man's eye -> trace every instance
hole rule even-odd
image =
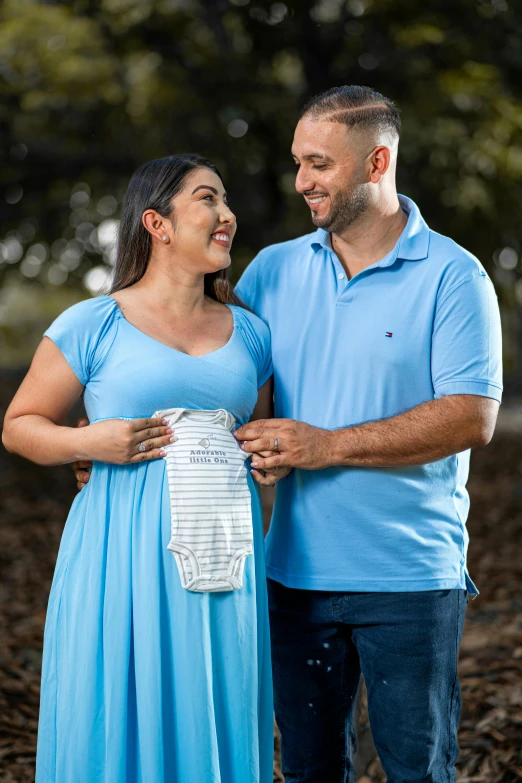
[[[326,164],[313,164],[313,168],[315,169],[322,170],[326,168]]]

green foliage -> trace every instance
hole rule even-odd
[[[233,254],[235,276],[261,246],[310,231],[308,212],[293,190],[293,165],[289,152],[297,111],[309,96],[338,83],[365,83],[398,102],[404,119],[398,189],[418,201],[430,226],[451,236],[477,255],[493,273],[512,327],[508,339],[508,363],[516,360],[517,309],[522,302],[520,204],[522,200],[522,101],[519,96],[522,71],[522,23],[506,0],[436,0],[333,0],[272,2],[250,0],[77,0],[49,3],[35,0],[5,0],[0,35],[0,127],[3,155],[0,178],[0,207],[2,218],[0,281],[11,290],[19,282],[43,292],[72,289],[79,296],[85,276],[94,266],[91,289],[110,265],[112,252],[107,240],[100,242],[97,226],[116,217],[130,173],[144,160],[177,152],[195,151],[210,157],[222,169],[240,225]],[[514,252],[499,256],[506,246]]]

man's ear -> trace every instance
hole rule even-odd
[[[384,145],[379,145],[371,152],[368,158],[369,174],[369,181],[375,184],[377,184],[388,170],[390,166],[391,158],[390,148]]]

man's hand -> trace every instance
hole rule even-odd
[[[78,489],[82,490],[90,480],[90,468],[92,468],[92,461],[77,461],[70,464],[74,471],[77,482]],[[77,428],[88,426],[90,422],[88,418],[84,417],[79,419],[77,423]]]
[[[331,432],[297,421],[289,419],[261,419],[242,426],[234,434],[244,451],[251,453],[257,453],[265,451],[274,451],[277,444],[277,453],[273,456],[262,458],[256,457],[251,461],[252,468],[268,471],[277,468],[298,468],[312,470],[322,469],[332,465]]]

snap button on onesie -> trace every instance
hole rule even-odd
[[[253,552],[253,537],[251,499],[245,464],[248,455],[242,451],[231,432],[235,424],[235,418],[226,410],[207,411],[174,408],[153,413],[154,418],[164,418],[175,431],[177,441],[164,447],[171,508],[171,539],[168,546],[175,557],[182,585],[187,590],[198,592],[214,592],[235,590],[241,588],[246,557]]]

